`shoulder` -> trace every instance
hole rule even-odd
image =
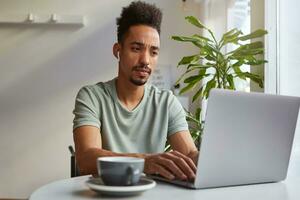
[[[100,82],[96,84],[88,85],[82,87],[79,91],[77,95],[77,97],[93,98],[94,97],[99,98],[104,97],[110,94],[111,88],[111,81],[107,81],[109,82]]]

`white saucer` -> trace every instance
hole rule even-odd
[[[130,186],[112,186],[104,185],[101,179],[102,178],[96,177],[98,178],[91,177],[86,183],[89,188],[93,190],[102,194],[113,196],[128,196],[135,195],[139,194],[156,186],[156,182],[153,180],[145,177],[141,177],[140,181],[136,185]]]

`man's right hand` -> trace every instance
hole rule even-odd
[[[151,174],[160,175],[170,180],[175,179],[184,180],[188,181],[189,180],[191,181],[195,179],[196,169],[195,163],[192,160],[192,159],[185,155],[177,151],[173,151],[169,152],[160,154],[153,154],[145,157],[145,165],[144,172],[147,174]]]

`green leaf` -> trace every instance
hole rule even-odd
[[[267,31],[262,29],[259,29],[247,35],[242,36],[238,38],[239,40],[244,41],[251,39],[258,38],[263,36],[268,33]]]
[[[265,60],[254,60],[252,61],[248,61],[244,64],[255,66],[253,65],[260,65],[268,62]]]
[[[248,72],[244,72],[243,75],[244,75],[248,78],[249,78],[253,81],[259,85],[259,87],[263,88],[263,82],[259,75],[250,73]]]
[[[217,64],[213,62],[214,63],[208,62],[207,61],[206,66],[210,66],[213,67]]]
[[[226,53],[226,55],[234,54],[238,54],[238,53],[246,50],[250,50],[261,49],[263,48],[263,43],[260,41],[256,42],[255,42],[248,44],[242,45],[238,48],[230,52]]]
[[[207,42],[212,42],[212,40],[206,37],[196,34],[195,34],[191,37],[196,38],[203,40]]]
[[[229,84],[229,88],[228,89],[236,90],[234,89],[236,89],[235,86],[234,82],[233,77],[230,73],[227,77],[226,75],[226,78]]]
[[[189,122],[198,123],[198,121],[196,119],[191,116],[186,115],[186,120]]]
[[[240,70],[240,66],[232,66],[232,70],[233,69],[235,73],[242,73],[241,68]]]
[[[248,80],[246,79],[247,77],[243,74],[245,73],[241,71],[240,72],[236,72],[234,73],[238,76],[237,77],[241,78],[239,79]]]
[[[185,87],[181,89],[179,94],[181,95],[182,94],[192,89],[193,89],[193,87],[198,83],[196,82],[192,82],[190,83]]]
[[[262,54],[264,50],[263,45],[263,43],[259,41],[260,42],[255,42],[248,44],[242,45],[238,48],[226,54],[226,55],[230,55],[230,54],[235,57],[239,57],[242,56],[242,57],[250,55],[255,55]]]
[[[198,129],[194,131],[193,132],[192,137],[194,142],[196,142],[198,140],[199,136],[201,133],[202,132]]]
[[[228,57],[228,59],[233,60],[243,60],[244,63],[245,61],[245,63],[249,61],[254,61],[257,59],[252,55],[232,55]]]
[[[246,49],[252,49],[263,48],[264,46],[263,42],[261,41],[255,41],[257,42],[253,42],[249,44],[241,45]]]
[[[196,141],[198,140],[196,139],[200,137],[199,136],[202,132],[202,130],[200,126],[194,122],[191,122],[195,124],[197,125],[195,126],[190,126],[191,123],[189,125],[189,130],[191,134],[193,140]],[[199,123],[200,125],[200,122]]]
[[[205,77],[209,76],[211,74],[207,73],[209,74],[206,74],[206,68],[200,68],[199,71],[198,75],[191,76],[185,79],[184,82],[185,83],[192,83],[196,82],[196,83],[200,81]]]
[[[233,56],[249,56],[263,54],[264,50],[263,48],[258,48],[256,49],[244,49],[237,51],[233,53]]]
[[[264,47],[263,44],[264,43],[260,41],[256,41],[258,42],[255,42],[247,44],[242,45],[237,49],[234,51],[237,52],[241,50],[251,50],[260,49]]]
[[[191,63],[193,64],[188,64],[187,69],[201,68],[202,67],[199,67],[203,65],[196,63],[198,64],[195,64]]]
[[[186,119],[188,122],[192,122],[198,124],[200,123],[200,121],[194,117],[192,113],[188,111],[186,111]]]
[[[194,95],[192,99],[192,102],[196,101],[202,94],[203,88],[202,86]],[[198,118],[197,117],[197,119],[198,119]]]
[[[227,32],[223,34],[222,39],[223,39],[233,34],[239,30],[236,28],[234,28],[232,29]]]
[[[203,68],[199,70],[199,76],[204,76],[206,73],[206,68]]]
[[[200,56],[198,55],[194,55],[190,56],[187,56],[182,58],[180,62],[179,61],[178,66],[183,65],[191,64],[195,64],[200,60]]]
[[[224,34],[222,38],[223,43],[222,46],[226,45],[224,44],[232,43],[237,44],[238,38],[242,33],[242,32],[235,28],[236,29],[233,29],[230,31]]]
[[[198,82],[203,79],[203,75],[199,76],[201,75],[194,75],[196,76],[191,76],[185,79],[184,82],[185,83],[189,83]]]
[[[198,19],[193,16],[188,16],[184,18],[186,19],[186,20],[193,25],[199,28],[202,28],[207,29]]]
[[[180,82],[185,76],[186,75],[191,72],[197,69],[201,70],[203,68],[209,68],[212,66],[206,66],[208,67],[204,66],[200,65],[201,64],[197,65],[195,63],[194,67],[189,67],[190,65],[188,66],[186,71],[180,76],[181,77],[177,79],[176,84],[180,83]],[[209,76],[211,74],[205,74],[205,76]]]
[[[195,64],[189,64],[187,67],[187,69],[194,69],[205,70],[206,72],[206,69],[213,67],[209,65]]]
[[[196,119],[200,121],[201,109],[200,107],[196,109],[195,115]]]
[[[238,67],[238,68],[245,63],[244,62],[243,60],[238,60],[237,62],[232,65],[232,68]]]
[[[215,61],[216,60],[214,56],[213,58],[209,53],[207,56],[205,56],[206,59],[210,61]]]
[[[190,37],[184,36],[172,36],[171,38],[174,40],[182,42],[190,42],[194,44],[196,46],[200,48],[201,48],[207,45],[210,40],[208,38],[195,34],[194,35]]]
[[[205,89],[203,93],[203,96],[205,96],[206,100],[209,96],[210,91],[213,87],[214,89],[216,85],[216,81],[214,80],[215,76],[214,78],[207,82]]]
[[[210,53],[204,48],[200,48],[199,55],[204,56],[208,55]]]
[[[199,39],[191,37],[183,36],[172,36],[171,38],[174,40],[178,41],[187,42],[199,42]]]
[[[198,42],[192,42],[194,45],[200,49],[202,49],[203,48],[203,44]]]

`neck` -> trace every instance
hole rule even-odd
[[[118,77],[116,80],[116,87],[117,95],[120,101],[128,110],[132,110],[139,104],[143,97],[144,93],[145,86],[137,86],[132,83],[128,80],[129,81],[124,80],[123,81],[121,77]]]

